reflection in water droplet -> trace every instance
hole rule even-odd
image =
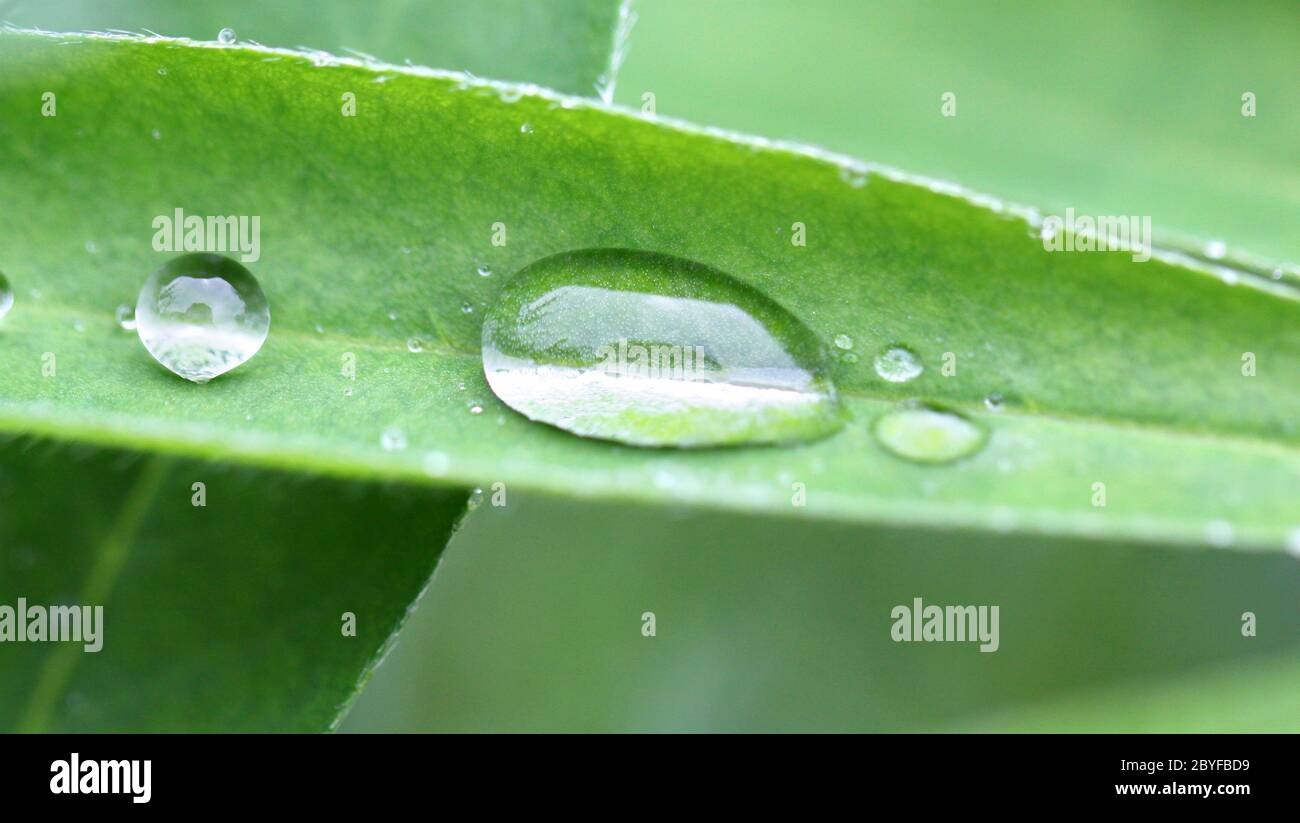
[[[2,272],[0,275],[0,320],[8,313],[12,306],[14,301],[14,294],[9,282]]]
[[[134,314],[134,310],[129,304],[120,304],[115,311],[115,319],[119,327],[124,330],[131,331],[136,329],[136,323]]]
[[[928,405],[908,405],[891,410],[876,420],[873,430],[881,445],[894,454],[914,461],[926,463],[945,463],[973,454],[982,446],[986,439],[986,434],[979,426],[954,412]]]
[[[581,435],[639,445],[684,446],[802,441],[824,436],[841,428],[843,420],[832,384],[825,374],[823,346],[808,328],[771,299],[719,271],[691,261],[648,252],[606,249],[581,251],[548,257],[525,268],[509,282],[485,317],[482,335],[484,371],[491,388],[505,403],[526,416]]]
[[[875,371],[881,378],[894,383],[902,383],[914,379],[922,373],[923,368],[917,356],[910,350],[901,346],[892,346],[875,358]]]
[[[236,39],[236,32],[231,28],[227,27],[221,29],[218,34],[218,41],[223,44],[233,44]]]
[[[381,448],[386,451],[393,452],[402,450],[406,448],[408,443],[405,433],[399,427],[390,427],[381,432],[380,442]]]
[[[172,260],[148,278],[140,292],[135,312],[136,328],[142,342],[157,361],[175,373],[194,382],[203,383],[245,362],[259,350],[267,336],[270,320],[269,306],[258,282],[248,270],[233,260],[215,254],[193,253]]]

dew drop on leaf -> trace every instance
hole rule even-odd
[[[218,34],[218,41],[223,44],[233,44],[236,39],[236,32],[231,28],[227,27],[221,29]]]
[[[884,448],[897,456],[923,463],[945,463],[973,454],[983,446],[987,435],[978,425],[954,412],[937,407],[925,405],[908,405],[891,410],[878,419],[873,426],[875,436]]]
[[[2,272],[0,275],[0,318],[2,318],[8,313],[12,306],[14,301],[13,291],[7,279]]]
[[[382,432],[380,438],[380,443],[381,447],[384,451],[393,452],[400,451],[406,448],[408,443],[405,433],[399,427],[389,427]]]
[[[203,383],[244,363],[258,351],[267,337],[270,323],[269,305],[259,284],[250,271],[234,260],[216,254],[192,253],[173,259],[147,279],[139,294],[135,312],[136,330],[145,347],[156,360],[171,371],[191,381]]]
[[[876,357],[874,365],[877,375],[890,382],[897,383],[907,382],[922,374],[923,368],[918,358],[911,350],[901,346],[892,346]]]
[[[486,314],[482,334],[483,365],[488,384],[503,402],[530,418],[584,436],[638,445],[691,447],[730,444],[800,442],[826,436],[843,427],[843,417],[825,366],[825,352],[819,339],[806,326],[773,300],[722,272],[689,260],[643,251],[593,249],[552,256],[529,265],[509,282]]]
[[[127,304],[120,304],[115,311],[115,319],[118,326],[124,330],[131,331],[136,329],[135,313],[133,308]]]

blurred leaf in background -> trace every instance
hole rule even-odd
[[[593,96],[609,69],[619,18],[619,0],[548,0],[539,3],[514,0],[384,0],[360,3],[347,0],[207,0],[181,3],[174,0],[0,0],[0,22],[52,31],[121,30],[216,41],[221,30],[229,27],[240,40],[287,48],[304,47],[339,54],[362,52],[397,65],[406,61],[444,69],[465,71],[496,79],[530,82],[575,94]]]
[[[804,141],[1042,208],[1114,215],[1151,215],[1158,238],[1226,242],[1228,249],[1300,265],[1300,49],[1300,4],[1287,0],[1235,4],[1178,0],[1071,2],[911,0],[811,0],[794,4],[782,0],[654,0],[642,4],[616,99],[638,109],[649,91],[660,114],[768,136]],[[955,94],[955,116],[943,116],[943,94]],[[1243,116],[1243,94],[1253,94],[1256,116]]]

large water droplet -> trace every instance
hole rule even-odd
[[[925,405],[908,405],[890,411],[876,421],[873,430],[880,443],[889,451],[907,459],[925,463],[944,463],[972,454],[982,446],[986,438],[984,430],[969,420],[951,411]]]
[[[12,289],[7,279],[2,272],[0,275],[0,320],[4,317],[12,307],[14,301],[14,297]]]
[[[215,254],[193,253],[172,260],[148,278],[140,292],[135,313],[136,329],[144,345],[157,361],[178,375],[195,382],[203,383],[245,362],[257,352],[265,340],[269,329],[270,315],[266,299],[255,277],[236,261]]]
[[[922,374],[923,368],[917,356],[907,348],[900,346],[892,346],[876,357],[874,365],[876,373],[885,380],[895,383],[903,383],[911,380]]]
[[[643,251],[596,249],[556,255],[531,264],[513,278],[486,314],[482,335],[483,364],[488,383],[501,400],[528,417],[585,436],[649,446],[693,446],[804,441],[838,431],[844,420],[827,374],[821,342],[806,326],[771,299],[715,269],[686,260]]]
[[[231,28],[227,27],[221,29],[218,34],[218,41],[223,44],[233,44],[236,40],[236,32]]]

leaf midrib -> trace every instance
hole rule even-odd
[[[997,414],[1003,418],[1037,419],[1090,427],[1141,433],[1177,439],[1184,438],[1206,443],[1243,446],[1275,450],[1283,457],[1300,457],[1300,445],[1277,439],[1246,433],[1227,434],[1118,417],[1071,414],[1055,410],[1029,412],[1005,409]],[[277,327],[274,335],[309,344],[332,343],[379,352],[398,353],[406,350],[401,343],[370,338]],[[45,303],[23,308],[24,312],[39,313],[101,323],[107,322],[103,314],[60,304]],[[445,339],[434,341],[421,338],[424,348],[419,354],[439,354],[464,360],[478,360],[480,351],[460,348],[447,343]],[[857,388],[845,389],[837,386],[836,390],[841,397],[874,402],[901,402],[898,397]],[[986,413],[981,404],[944,400],[941,405],[955,410],[980,414]],[[920,395],[913,399],[924,400],[926,395]],[[4,428],[5,422],[0,417],[0,428]]]

